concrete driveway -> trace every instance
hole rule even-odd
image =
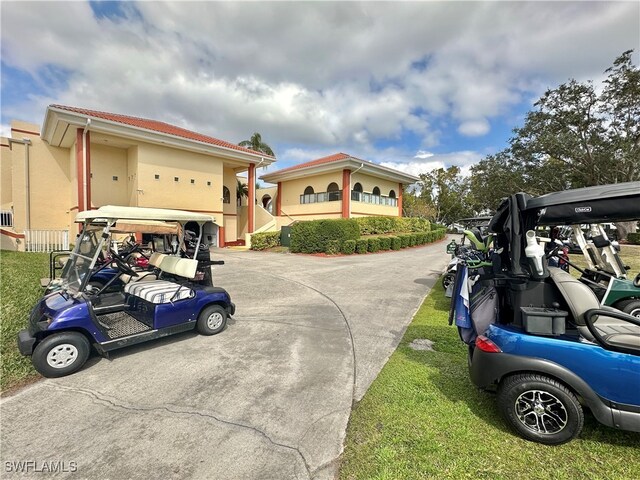
[[[408,323],[446,264],[445,243],[384,254],[332,258],[218,250],[213,254],[227,263],[215,269],[215,283],[228,289],[238,309],[225,331],[213,338],[187,333],[113,353],[109,360],[96,357],[79,373],[59,379],[43,380],[1,401],[2,477],[8,477],[18,461],[31,461],[29,477],[41,478],[56,465],[59,477],[119,479],[129,478],[276,479],[334,478],[353,401],[360,400],[397,345]]]

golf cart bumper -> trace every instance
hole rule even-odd
[[[19,350],[22,355],[32,355],[33,351],[36,340],[30,333],[28,329],[24,329],[19,331],[18,336],[18,346]]]
[[[233,316],[235,313],[236,307],[234,303],[232,302],[231,301],[227,307],[227,310],[228,316]]]

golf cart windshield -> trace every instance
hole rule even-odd
[[[87,224],[77,239],[75,247],[63,270],[61,277],[62,284],[62,288],[74,294],[80,292],[83,286],[83,282],[88,276],[92,270],[101,251],[104,244],[103,232],[109,230],[103,226],[89,225]]]

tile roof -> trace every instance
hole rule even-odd
[[[336,162],[350,158],[354,158],[347,154],[343,153],[338,153],[318,159],[296,165],[279,170],[269,173],[269,175],[278,174],[284,173],[301,169],[309,167],[321,165]]]
[[[213,145],[271,158],[272,156],[246,148],[218,139],[159,121],[142,118],[91,110],[80,108],[53,104],[49,107],[110,121],[143,129],[184,138]]]

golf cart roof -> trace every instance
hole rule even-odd
[[[476,225],[481,226],[487,226],[492,218],[492,216],[480,216],[465,218],[459,220],[456,222],[464,226],[470,225],[472,226]]]
[[[180,210],[162,209],[139,207],[114,206],[108,205],[99,208],[95,210],[90,210],[78,213],[75,221],[79,223],[86,221],[107,219],[114,220],[175,222],[184,223],[192,221],[201,223],[208,222],[215,222],[215,219],[209,215]]]
[[[628,182],[622,183],[589,187],[552,193],[527,200],[524,212],[539,211],[537,225],[568,224],[593,223],[611,222],[640,219],[640,182]]]

